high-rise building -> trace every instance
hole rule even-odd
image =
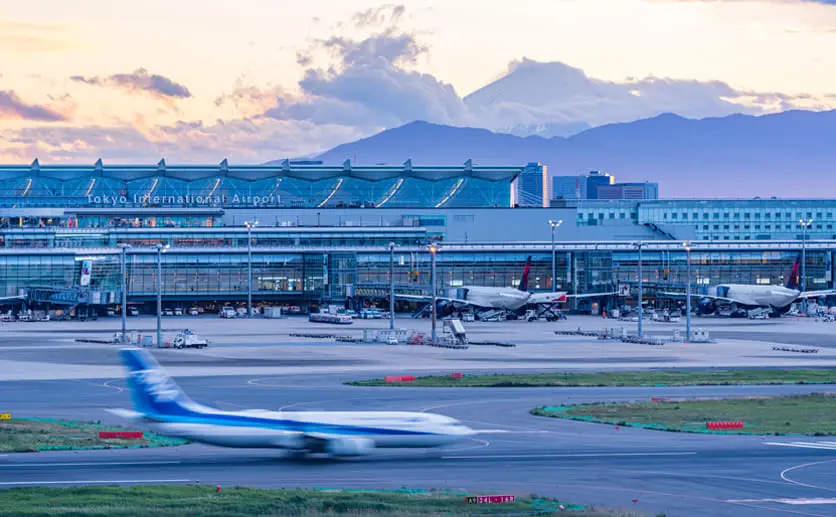
[[[516,204],[521,207],[548,207],[549,179],[546,166],[538,162],[529,162],[516,181],[517,189]]]
[[[596,171],[590,171],[587,177],[587,192],[586,199],[598,199],[598,188],[602,186],[613,185],[615,182],[615,178],[607,173]]]
[[[578,175],[576,176],[556,176],[552,177],[553,185],[552,199],[558,199],[574,200],[581,199],[586,199],[587,191],[587,176]]]
[[[658,184],[653,182],[648,182],[640,183],[635,182],[631,183],[617,183],[609,185],[600,185],[597,189],[597,199],[621,199],[644,200],[653,200],[658,199]]]

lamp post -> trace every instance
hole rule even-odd
[[[687,278],[686,301],[686,342],[690,342],[691,338],[691,241],[687,241],[683,243],[686,252],[687,266]]]
[[[126,262],[127,254],[127,250],[132,246],[128,244],[120,244],[121,252],[121,301],[122,310],[121,327],[121,337],[122,341],[126,341],[127,321],[127,260]]]
[[[431,257],[431,280],[432,302],[432,321],[431,334],[432,344],[436,345],[436,332],[437,310],[436,276],[436,255],[438,251],[438,247],[436,243],[429,246],[429,250]]]
[[[245,221],[245,225],[247,229],[247,244],[248,262],[247,260],[248,268],[248,279],[247,284],[248,292],[247,299],[248,317],[252,319],[252,229],[258,225],[258,221]]]
[[[161,331],[162,300],[162,254],[169,248],[169,244],[158,243],[155,247],[157,251],[157,346],[162,346]]]
[[[556,260],[555,237],[555,232],[556,228],[562,224],[562,220],[555,221],[549,220],[548,222],[551,227],[551,240],[552,262],[552,292],[556,292],[557,289],[556,284]]]
[[[395,307],[394,282],[394,250],[397,245],[393,242],[389,242],[389,249],[390,254],[389,261],[389,301],[390,323],[389,327],[392,331],[395,327],[395,323],[394,319]]]
[[[643,337],[643,266],[642,253],[643,243],[641,240],[633,244],[638,250],[638,303],[637,307],[638,311],[638,336]]]
[[[801,270],[801,279],[799,287],[799,290],[802,296],[802,311],[806,316],[807,312],[806,283],[806,230],[813,222],[813,218],[805,220],[801,219],[799,222],[802,228],[802,247]]]

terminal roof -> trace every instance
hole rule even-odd
[[[380,181],[395,178],[413,178],[430,181],[439,181],[453,178],[472,177],[489,181],[512,181],[524,170],[525,166],[486,166],[474,165],[470,159],[460,166],[414,166],[410,159],[398,166],[376,165],[356,165],[347,160],[341,165],[329,165],[302,163],[285,160],[277,164],[257,165],[230,165],[226,159],[216,165],[169,165],[164,159],[153,165],[120,164],[104,165],[101,158],[92,165],[65,164],[41,165],[36,158],[30,165],[0,165],[0,181],[18,178],[40,177],[66,181],[82,178],[100,177],[126,181],[155,177],[164,177],[186,181],[193,181],[209,178],[226,177],[249,181],[257,181],[272,178],[287,177],[310,181],[317,181],[325,179],[350,177],[370,181]]]

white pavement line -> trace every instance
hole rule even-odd
[[[76,485],[99,484],[136,484],[159,483],[187,483],[193,481],[189,479],[152,479],[150,480],[75,480],[53,481],[29,481],[7,482],[0,482],[0,486],[44,485]]]
[[[818,465],[836,462],[836,460],[824,460],[826,461],[811,462],[787,468],[780,473],[780,478],[789,483],[799,486],[816,489],[832,491],[832,488],[822,487],[803,483],[795,481],[787,477],[787,474],[795,470],[801,469]]]
[[[672,452],[668,453],[662,452],[657,453],[588,453],[566,454],[540,454],[518,455],[483,455],[461,456],[442,456],[443,459],[514,459],[537,458],[570,458],[593,457],[644,457],[667,456],[685,456],[696,455],[696,452]]]
[[[772,502],[793,505],[813,505],[836,504],[836,498],[786,498],[782,499],[753,499],[731,500],[726,500],[726,502],[733,503],[749,503]]]
[[[805,448],[811,449],[832,450],[836,450],[836,445],[825,445],[815,442],[764,442],[765,445],[778,446],[788,447]]]
[[[475,429],[473,430],[478,434],[545,434],[550,433],[550,431],[544,430],[518,430],[496,429],[487,429],[483,430]]]
[[[145,462],[85,462],[63,463],[26,463],[4,464],[0,464],[0,468],[16,468],[39,467],[53,467],[76,466],[128,466],[139,465],[143,466],[148,465],[163,465],[180,464],[180,461],[149,461]]]

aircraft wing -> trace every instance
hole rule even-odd
[[[464,306],[481,307],[488,307],[483,305],[473,303],[472,301],[448,297],[441,297],[437,296],[436,300]],[[413,295],[396,294],[394,298],[417,302],[431,303],[433,299],[431,296]]]
[[[23,301],[25,297],[23,296],[17,295],[19,296],[14,296],[0,297],[0,303],[8,301]]]
[[[714,295],[693,293],[691,295],[692,298],[704,298],[732,303],[735,303],[744,305],[748,305],[751,303],[745,301],[727,297],[723,297]],[[668,296],[685,297],[687,293],[669,292],[661,292],[657,294],[659,294]]]
[[[797,299],[808,298],[812,298],[824,296],[836,295],[836,289],[830,289],[826,290],[809,291],[800,293]]]

